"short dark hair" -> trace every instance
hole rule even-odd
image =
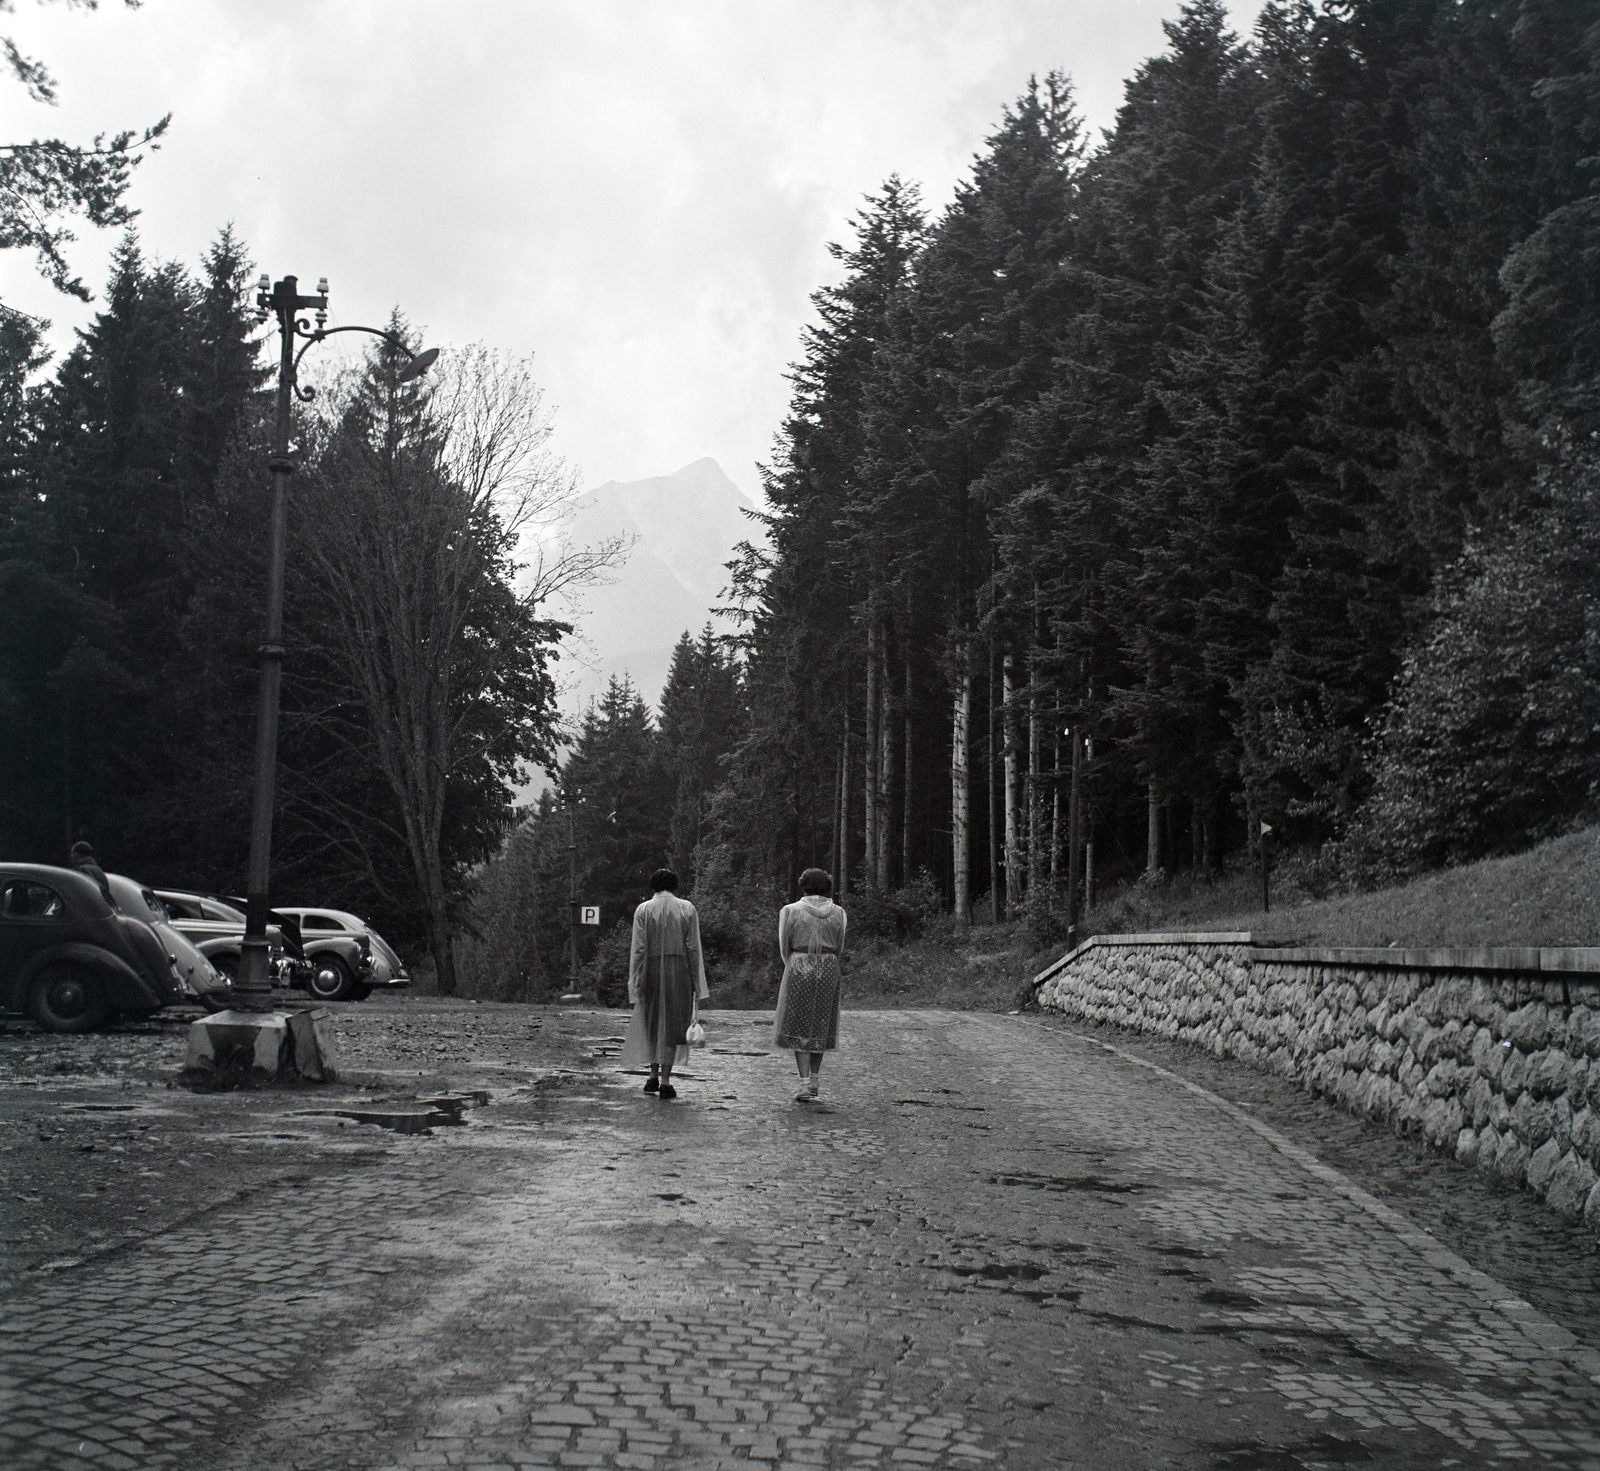
[[[95,855],[91,844],[87,841],[79,840],[72,845],[69,856],[74,859],[93,859]]]
[[[805,870],[799,877],[799,890],[804,895],[814,895],[831,896],[833,886],[831,877],[826,871],[813,867]]]
[[[652,892],[658,892],[664,890],[676,891],[678,886],[678,877],[674,871],[669,868],[660,868],[653,873],[650,880],[650,885]]]

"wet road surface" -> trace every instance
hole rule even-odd
[[[5,1092],[41,1133],[113,1097],[123,1170],[112,1199],[182,1166],[129,1170],[142,1133],[171,1128],[210,1200],[7,1274],[0,1465],[61,1468],[860,1466],[1214,1468],[1600,1466],[1600,1354],[1245,1109],[1107,1042],[1028,1018],[927,1012],[850,1013],[816,1105],[793,1103],[793,1063],[771,1051],[763,1015],[718,1012],[677,1102],[657,1103],[612,1062],[621,1017],[509,1007],[452,1010],[447,1003],[397,1031],[385,1011],[344,1008],[339,1021],[352,1065],[429,1088],[482,1088],[461,1125],[402,1135],[349,1117],[388,1109],[378,1088],[193,1097],[134,1067],[116,1084],[25,1077]],[[59,1039],[21,1039],[41,1059]]]

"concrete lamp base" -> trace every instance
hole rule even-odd
[[[338,1079],[339,1064],[330,1011],[324,1009],[260,1012],[233,1010],[216,1013],[194,1022],[189,1029],[185,1071],[195,1073],[240,1073],[264,1077],[332,1082]]]

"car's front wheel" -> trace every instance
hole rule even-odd
[[[314,957],[312,961],[313,972],[306,986],[312,996],[323,1001],[343,1001],[355,997],[357,985],[346,963],[337,955],[328,954]]]
[[[230,1009],[232,1005],[232,999],[229,992],[202,992],[199,997],[200,1002],[208,1013],[217,1013]]]
[[[35,1021],[46,1031],[71,1034],[87,1032],[102,1024],[110,1014],[104,990],[97,976],[77,966],[59,965],[49,967],[33,980],[28,997],[28,1011]]]

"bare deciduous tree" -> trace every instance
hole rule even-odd
[[[627,549],[620,539],[577,548],[559,530],[576,493],[575,477],[550,450],[551,417],[526,361],[472,347],[445,355],[430,382],[398,384],[396,354],[386,350],[337,396],[336,414],[321,425],[299,525],[305,594],[318,610],[319,646],[307,663],[324,681],[325,718],[344,740],[364,742],[392,792],[422,901],[441,993],[455,991],[451,933],[452,901],[466,868],[499,841],[510,816],[510,788],[531,764],[552,761],[557,722],[549,661],[568,625],[542,616],[541,604],[554,593],[602,579]],[[519,545],[537,547],[531,568],[518,564]]]

